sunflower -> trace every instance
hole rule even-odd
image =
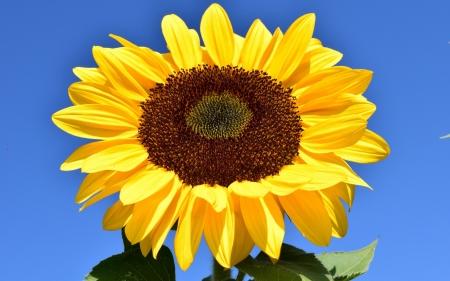
[[[119,200],[106,211],[103,221],[104,230],[117,230],[124,227],[127,238],[134,244],[139,243],[143,255],[153,254],[155,258],[171,228],[177,223],[174,245],[176,257],[181,268],[185,271],[192,262],[203,235],[215,259],[227,269],[246,258],[255,244],[275,261],[279,258],[280,250],[285,232],[284,219],[286,214],[304,236],[317,246],[329,245],[331,237],[343,237],[347,231],[346,213],[340,199],[351,207],[357,185],[369,187],[347,164],[345,160],[361,163],[377,162],[389,155],[389,147],[381,137],[366,128],[368,118],[375,112],[375,106],[362,96],[371,81],[372,72],[335,65],[343,55],[322,45],[320,41],[312,37],[315,20],[314,14],[307,14],[297,19],[284,34],[278,27],[272,35],[260,20],[255,20],[244,38],[234,33],[229,18],[221,6],[213,4],[206,11],[201,20],[200,32],[205,46],[201,46],[198,33],[190,28],[176,15],[166,15],[162,21],[162,31],[170,52],[162,54],[145,47],[139,47],[119,36],[109,35],[124,46],[119,48],[93,47],[93,56],[99,68],[75,68],[74,73],[82,80],[69,86],[69,97],[74,105],[57,112],[52,117],[54,124],[66,132],[79,137],[97,140],[75,150],[60,167],[65,171],[78,169],[87,174],[76,196],[76,203],[84,203],[80,210],[119,191]]]

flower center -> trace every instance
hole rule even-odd
[[[209,184],[219,184],[226,187],[234,181],[257,181],[267,176],[276,175],[283,166],[291,164],[294,157],[298,155],[301,132],[300,118],[291,89],[286,89],[265,73],[256,70],[248,71],[238,67],[221,67],[204,65],[178,72],[168,77],[165,84],[158,84],[150,90],[149,98],[141,104],[143,111],[140,120],[139,139],[148,152],[150,162],[175,172],[182,181],[192,185]]]
[[[190,110],[186,117],[186,123],[194,132],[209,139],[222,139],[238,137],[253,116],[252,112],[248,108],[245,103],[240,100],[235,96],[229,93],[220,94],[215,94],[206,95]]]

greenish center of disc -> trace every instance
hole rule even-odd
[[[238,137],[250,121],[253,115],[253,114],[246,104],[233,94],[227,93],[219,94],[213,93],[203,96],[202,98],[188,113],[186,117],[186,123],[194,132],[208,139],[221,139],[234,138]]]

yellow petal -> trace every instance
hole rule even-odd
[[[174,241],[174,249],[177,260],[182,270],[186,271],[192,262],[199,246],[204,226],[204,224],[207,202],[201,198],[198,198],[191,193],[189,200],[178,220],[178,226]]]
[[[299,110],[302,118],[302,123],[306,123],[308,126],[312,126],[316,124],[327,120],[328,119],[346,115],[359,115],[367,120],[375,112],[376,108],[374,104],[369,102],[363,97],[359,95],[347,94],[336,94],[312,100],[301,106]]]
[[[157,192],[145,199],[134,204],[133,216],[127,224],[125,231],[127,237],[132,244],[140,242],[142,240],[150,233],[165,214],[170,203],[181,186],[181,181],[175,176],[170,183],[166,187],[161,189]]]
[[[334,151],[336,155],[350,161],[360,163],[372,163],[377,162],[382,160],[388,156],[390,152],[389,146],[384,139],[375,133],[369,130],[366,130],[363,136],[358,142],[351,146]]]
[[[312,153],[302,148],[301,148],[299,152],[301,158],[307,163],[318,166],[323,166],[330,167],[334,169],[338,169],[343,171],[346,175],[347,179],[343,180],[345,182],[362,186],[371,187],[367,183],[360,178],[343,159],[337,156],[332,153],[318,154]]]
[[[329,76],[313,85],[304,91],[298,96],[297,100],[297,104],[303,104],[313,99],[316,99],[325,96],[340,93],[361,94],[365,91],[369,84],[371,80],[372,76],[372,72],[367,70],[358,70],[353,69],[345,71],[341,71],[333,75]],[[292,92],[296,92],[297,85]]]
[[[353,202],[355,190],[355,185],[342,182],[328,188],[326,189],[328,190],[332,190],[333,193],[340,198],[351,208]]]
[[[173,57],[171,53],[165,53],[161,55],[164,60],[170,67],[172,71],[169,73],[173,73],[173,71],[178,72],[180,70],[179,68],[173,59]],[[203,54],[203,49],[202,51],[202,56]]]
[[[316,38],[311,38],[311,40],[310,41],[307,49],[306,52],[309,52],[315,49],[323,47],[322,46],[322,44],[320,40]]]
[[[335,75],[342,72],[350,70],[350,68],[342,66],[335,66],[329,68],[323,69],[315,73],[310,74],[305,77],[300,81],[296,85],[293,90],[292,95],[296,97],[298,97],[307,89],[311,86],[325,79]]]
[[[271,33],[268,30],[261,21],[258,19],[253,22],[253,23],[246,35],[241,52],[241,56],[242,66],[244,69],[251,70],[255,69],[259,66],[261,58],[270,42],[272,37]]]
[[[117,140],[110,140],[94,142],[89,143],[82,146],[76,149],[64,162],[61,166],[60,169],[64,171],[69,171],[81,168],[83,161],[88,157],[98,152],[103,150],[120,144],[131,143],[139,143],[135,140],[127,139],[124,140],[121,139]]]
[[[117,53],[117,49],[109,49],[96,46],[93,49],[93,55],[96,62],[102,70],[104,74],[108,79],[114,87],[116,89],[123,94],[134,100],[139,101],[143,101],[149,95],[145,89],[135,78],[129,71],[125,66],[113,53]],[[135,72],[132,74],[136,74]]]
[[[171,52],[174,60],[179,68],[189,69],[195,66],[201,62],[201,52],[200,45],[195,42],[192,37],[190,33],[188,28],[182,19],[175,15],[171,14],[164,17],[161,24],[164,37]]]
[[[285,187],[290,187],[303,190],[318,190],[329,187],[347,179],[347,175],[343,170],[332,167],[328,167],[324,166],[307,164],[295,164],[293,165],[287,165],[282,168],[280,172],[280,176],[276,179],[281,183],[278,185],[284,184]],[[273,179],[268,179],[272,184],[274,184]]]
[[[312,169],[306,165],[300,166],[307,168],[305,169],[298,168],[303,171],[303,174],[288,169],[288,166],[284,166],[280,171],[279,175],[270,176],[265,178],[261,180],[262,185],[270,188],[271,193],[282,196],[289,194],[300,188],[312,179],[308,172]]]
[[[235,46],[233,29],[225,11],[219,4],[212,4],[205,12],[202,18],[200,28],[201,33],[204,43],[209,55],[216,65],[223,66],[231,64],[234,54]]]
[[[268,73],[274,78],[283,81],[291,75],[300,63],[312,37],[315,21],[315,14],[308,14],[299,18],[291,25],[282,39],[278,47],[275,51]]]
[[[331,238],[332,231],[332,227],[330,219],[321,197],[317,191],[307,191],[299,190],[287,196],[281,196],[279,199],[288,216],[294,223],[301,233],[309,240],[313,243],[319,246],[328,246]]]
[[[74,74],[81,80],[84,82],[91,82],[103,85],[108,84],[107,79],[99,68],[91,68],[77,67],[73,69]]]
[[[301,146],[307,150],[316,153],[324,153],[331,152],[337,149],[353,145],[359,140],[360,140],[365,131],[368,122],[363,118],[357,115],[347,115],[342,117],[330,119],[324,122],[315,125],[307,129],[302,133]]]
[[[90,173],[94,173],[99,171],[108,170],[113,170],[122,172],[132,170],[148,158],[148,154],[145,148],[140,144],[121,144],[106,149],[96,153],[86,158],[82,165],[82,172]]]
[[[267,71],[270,67],[275,51],[280,43],[282,38],[283,38],[283,34],[279,28],[277,28],[274,33],[260,60],[260,61],[259,65],[257,69]]]
[[[119,36],[113,34],[109,34],[109,36],[116,40],[125,47],[129,48],[127,52],[132,52],[139,57],[146,63],[148,67],[152,68],[152,71],[158,75],[161,79],[165,80],[165,77],[172,73],[173,69],[170,68],[170,64],[166,61],[162,55],[146,47],[140,47],[125,39]],[[152,88],[147,86],[154,86],[154,83],[151,81],[142,80],[143,84],[150,88]],[[172,55],[169,53],[170,57]]]
[[[211,205],[207,205],[204,226],[204,231],[205,239],[209,247],[211,252],[219,264],[220,264],[225,268],[231,268],[231,256],[234,239],[235,228],[234,205],[230,194],[222,187],[225,192],[224,194],[226,202],[226,207],[220,211],[215,210]]]
[[[157,255],[167,236],[170,230],[178,218],[180,214],[180,210],[183,210],[187,202],[188,196],[191,190],[192,189],[190,185],[183,184],[183,186],[179,189],[161,220],[160,221],[153,231],[152,242],[153,256],[156,260]]]
[[[157,169],[148,170],[144,171],[131,178],[123,187],[120,193],[120,200],[126,205],[135,203],[141,201],[154,194],[165,187],[170,184],[175,175],[174,171],[167,171],[164,169],[161,168]]]
[[[108,230],[113,230],[111,231],[117,230],[125,226],[132,216],[133,214],[133,205],[128,205],[124,206],[120,200],[119,200],[107,210],[103,218],[103,229]]]
[[[258,182],[246,181],[238,182],[240,181],[236,181],[229,185],[228,189],[232,192],[238,195],[247,197],[252,198],[263,197],[271,190],[270,186],[266,185],[262,185],[262,184]]]
[[[208,52],[205,47],[201,47],[202,51],[202,61],[204,64],[211,65],[211,66],[214,65],[214,61],[213,61],[208,53]]]
[[[322,199],[331,221],[333,231],[332,232],[333,236],[341,238],[345,236],[347,232],[348,226],[347,218],[345,210],[338,196],[334,191],[335,190],[331,189],[325,189],[318,191],[322,197]]]
[[[115,172],[104,184],[104,188],[100,192],[89,198],[79,210],[81,211],[93,204],[111,195],[120,191],[129,178],[130,178],[144,170],[148,164],[144,162],[136,168],[130,171],[124,172]]]
[[[90,197],[104,188],[107,181],[114,173],[114,171],[103,171],[98,173],[88,174],[83,181],[77,193],[75,201],[76,203],[80,203],[86,200]]]
[[[125,112],[123,113],[128,115],[132,118],[139,119],[141,112],[139,108],[133,101],[122,95],[117,91],[111,88],[101,85],[95,83],[87,82],[79,82],[72,84],[69,88],[69,96],[71,100],[74,105],[89,104],[101,104],[110,105],[118,108]]]
[[[145,257],[148,255],[152,248],[151,241],[153,235],[153,231],[151,231],[145,238],[141,240],[139,244],[142,255]]]
[[[241,60],[241,53],[244,43],[244,38],[239,35],[235,34],[234,33],[235,45],[235,49],[232,61],[232,65],[237,66],[242,66]]]
[[[232,249],[231,258],[231,266],[235,265],[244,259],[249,255],[255,244],[250,235],[245,225],[241,210],[240,203],[240,196],[230,193],[234,206],[235,227],[234,232],[234,241]]]
[[[68,133],[79,137],[93,139],[106,139],[129,138],[135,137],[139,133],[137,129],[139,125],[138,120],[133,120],[120,110],[112,106],[106,105],[91,105],[79,105],[66,108],[53,114],[52,119],[56,126]]]
[[[284,236],[284,222],[283,215],[277,205],[271,194],[267,194],[264,198],[254,198],[240,197],[241,200],[240,205],[245,224],[253,240],[259,248],[272,258],[277,259],[279,258],[282,243]]]
[[[144,52],[139,49],[125,47],[121,48],[109,49],[110,54],[116,57],[125,68],[127,72],[127,78],[130,82],[134,78],[139,84],[139,85],[145,89],[148,89],[154,87],[156,83],[164,83],[168,74],[160,72],[157,65],[147,63]]]
[[[204,184],[205,185],[201,185],[195,186],[191,191],[195,194],[194,195],[207,201],[212,207],[216,212],[221,212],[227,205],[227,192],[225,188],[220,186],[216,185],[214,187]]]
[[[292,87],[308,75],[314,73],[323,69],[328,68],[334,65],[341,60],[342,54],[332,49],[319,47],[312,50],[308,52],[304,55],[300,64],[288,78],[283,81],[283,88]]]

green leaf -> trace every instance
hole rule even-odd
[[[210,276],[203,278],[202,281],[211,281],[211,274]]]
[[[343,252],[323,253],[317,256],[317,257],[333,276],[334,280],[339,281],[348,281],[353,279],[363,274],[369,269],[369,265],[373,258],[375,249],[378,239],[377,239],[366,247],[356,251],[348,252]]]
[[[156,261],[150,252],[145,258],[137,247],[120,254],[112,256],[102,261],[92,269],[92,271],[86,276],[85,281],[169,281],[175,281],[175,269],[173,257],[171,252],[165,245],[159,251]]]
[[[441,138],[439,139],[450,138],[450,134],[440,137]]]
[[[250,256],[235,266],[240,270],[253,277],[255,281],[282,281],[286,280],[295,281],[329,281],[333,280],[330,274],[317,258],[314,254],[310,254],[287,244],[282,244],[281,253],[279,261],[275,264],[273,264],[268,256],[262,252],[254,259]]]

